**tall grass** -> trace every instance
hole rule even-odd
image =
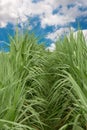
[[[56,50],[53,52],[46,51],[44,45],[38,45],[38,41],[36,37],[32,34],[25,33],[22,37],[17,31],[14,37],[10,37],[10,53],[0,52],[0,130],[86,130],[87,128],[87,59],[87,47],[86,42],[81,31],[78,33],[76,39],[73,35],[73,33],[71,33],[69,38],[65,37],[64,40],[59,39],[56,43]]]

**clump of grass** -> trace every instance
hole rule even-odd
[[[56,43],[56,50],[53,52],[46,51],[44,46],[40,44],[40,45],[37,44],[38,42],[36,37],[32,34],[26,33],[21,36],[17,31],[14,37],[10,37],[10,53],[1,52],[0,55],[0,130],[83,130],[87,129],[87,90],[86,85],[87,87],[87,79],[86,81],[87,76],[86,71],[87,73],[87,47],[86,42],[83,36],[82,32],[77,33],[77,38],[74,38],[73,33],[71,33],[69,38],[65,37],[64,40],[58,40]]]
[[[11,130],[15,129],[38,129],[38,127],[41,127],[42,130],[42,123],[40,119],[39,118],[40,112],[42,114],[45,103],[44,99],[41,97],[40,96],[39,92],[42,86],[40,82],[38,81],[38,77],[40,77],[40,75],[44,73],[43,69],[45,60],[43,55],[44,49],[42,45],[37,45],[37,41],[33,34],[25,34],[22,38],[17,32],[16,35],[14,38],[10,38],[11,40],[10,47],[10,51],[8,54],[4,53],[4,52],[0,54],[0,69],[1,67],[0,74],[0,100],[1,98],[0,107],[0,129],[7,129]]]

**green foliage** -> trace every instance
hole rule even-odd
[[[81,31],[79,31],[76,38],[74,36],[72,32],[68,38],[65,36],[64,40],[59,39],[56,43],[56,50],[53,52],[46,51],[44,46],[42,44],[38,45],[38,41],[34,34],[30,34],[26,33],[21,36],[17,29],[15,36],[10,38],[10,53],[0,52],[0,130],[86,130],[87,128],[87,47],[86,42]]]

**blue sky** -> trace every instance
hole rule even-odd
[[[84,0],[12,0],[0,0],[0,48],[4,46],[4,44],[5,44],[9,42],[8,37],[9,34],[13,36],[14,35],[15,27],[17,23],[18,22],[20,26],[20,29],[26,28],[34,32],[36,36],[40,37],[40,42],[45,42],[48,47],[50,44],[54,44],[58,37],[63,35],[65,33],[69,33],[69,31],[70,27],[73,31],[77,31],[78,27],[78,23],[83,31],[87,29],[87,2]]]

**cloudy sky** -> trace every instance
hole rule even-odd
[[[70,29],[70,28],[75,31],[76,31],[78,27],[78,23],[80,25],[81,29],[86,30],[87,28],[87,4],[86,0],[0,0],[0,46],[1,46],[6,42],[8,42],[8,34],[12,35],[13,37],[16,24],[19,23],[20,29],[27,28],[31,31],[32,31],[37,35],[35,36],[39,36],[42,42],[46,42],[47,47],[50,44],[55,42],[57,38],[65,33],[68,33]]]

